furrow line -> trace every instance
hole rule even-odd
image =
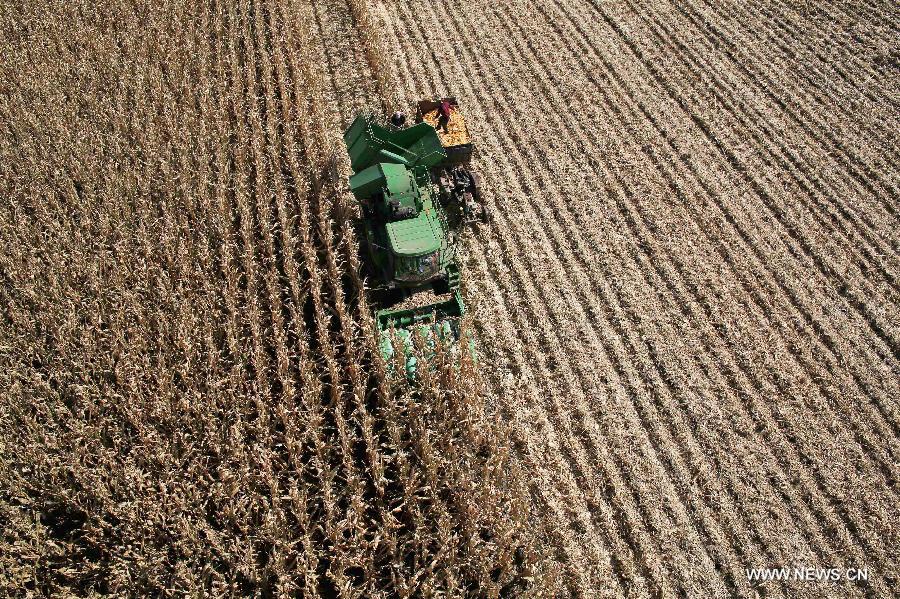
[[[807,324],[827,350],[838,360],[838,355],[833,335],[827,332],[820,321],[814,318],[809,310],[802,306],[802,300],[773,270],[757,245],[749,240],[751,236],[742,227],[738,226],[733,214],[717,199],[717,194],[710,189],[709,185],[698,171],[696,165],[685,158],[684,152],[679,151],[671,136],[649,112],[642,102],[635,100],[628,87],[611,65],[597,49],[591,50],[592,36],[581,29],[580,23],[565,18],[566,13],[560,13],[562,18],[558,19],[543,13],[547,22],[554,26],[558,22],[568,22],[579,35],[575,37],[583,39],[588,54],[592,53],[605,67],[606,71],[598,71],[583,62],[587,78],[604,97],[607,86],[600,83],[594,73],[602,73],[607,83],[613,83],[621,89],[627,105],[634,101],[640,112],[640,117],[653,125],[657,135],[661,136],[672,150],[675,158],[688,170],[710,199],[714,201],[718,211],[722,212],[729,224],[748,245],[748,249],[756,255],[759,260],[760,270],[770,273],[772,280],[785,295],[790,302],[804,317]],[[862,381],[857,373],[850,371],[855,381],[877,402],[878,395],[871,390],[870,386]],[[560,39],[569,39],[568,35],[560,31],[559,35]],[[883,355],[879,355],[879,360],[890,360]],[[583,56],[580,50],[574,52],[575,56]],[[728,251],[729,247],[723,246],[723,250]],[[537,9],[543,11],[539,4]],[[617,106],[614,102],[610,106]]]
[[[830,239],[829,233],[834,232],[846,237],[840,248],[853,254],[862,253],[862,257],[856,256],[855,262],[859,271],[865,273],[874,267],[893,292],[900,291],[895,275],[888,270],[876,256],[891,256],[892,248],[881,246],[872,223],[862,223],[837,198],[843,195],[840,190],[827,190],[823,188],[823,183],[809,164],[800,165],[801,158],[782,142],[776,142],[781,136],[766,123],[767,117],[740,99],[735,89],[729,89],[713,67],[703,68],[710,59],[697,58],[696,52],[684,45],[677,34],[658,18],[648,19],[644,16],[651,11],[644,5],[644,10],[640,10],[628,1],[635,14],[641,14],[660,44],[673,43],[679,51],[678,56],[687,63],[693,63],[696,67],[685,72],[712,73],[710,79],[720,92],[712,90],[715,98],[750,135],[759,147],[767,149],[778,164],[774,164],[764,157],[760,156],[764,164],[776,172],[788,172],[804,193],[798,195],[803,200],[806,195],[819,210],[810,207],[809,213],[818,221],[825,230],[824,239]],[[779,212],[789,214],[790,206],[778,205]],[[827,214],[833,226],[830,232],[825,217],[821,212]],[[751,121],[743,115],[756,115]],[[775,143],[773,148],[767,147],[771,141]],[[675,69],[682,63],[675,60]],[[757,132],[753,122],[762,132]],[[723,132],[732,128],[722,127]],[[866,243],[869,247],[859,247]]]
[[[646,56],[631,37],[597,4],[593,3],[595,9],[608,26],[614,30],[622,41],[643,64],[654,79],[677,104],[682,111],[693,121],[709,142],[714,145],[725,160],[744,180],[751,188],[767,209],[781,224],[790,238],[800,249],[787,245],[787,249],[794,259],[800,260],[800,252],[814,265],[824,280],[834,280],[833,289],[857,312],[872,332],[887,348],[895,360],[900,360],[900,348],[889,330],[871,310],[866,303],[849,290],[845,284],[834,274],[834,270],[822,260],[806,240],[795,231],[776,207],[770,194],[758,180],[750,174],[744,165],[731,149],[727,147],[711,128],[704,118],[694,112],[672,84]]]
[[[775,93],[772,85],[767,85],[765,75],[753,71],[749,65],[758,64],[760,57],[746,56],[746,44],[739,46],[736,39],[740,39],[740,35],[728,36],[707,17],[695,9],[695,17],[702,21],[703,27],[698,26],[698,30],[705,31],[712,42],[712,36],[717,37],[719,47],[732,63],[750,79],[759,81],[759,86],[782,111],[799,125],[823,148],[832,148],[837,151],[832,154],[862,188],[878,199],[882,209],[889,213],[895,220],[899,217],[896,206],[898,192],[891,183],[885,182],[840,140],[824,126],[819,124],[821,135],[816,133],[808,123],[815,121],[810,112],[798,103],[793,110],[790,105],[791,101]],[[726,23],[716,6],[702,0],[711,12],[717,16],[716,23]],[[887,194],[879,193],[872,181],[878,182]],[[683,7],[676,7],[690,19]]]
[[[524,36],[516,32],[510,32],[510,35],[505,39],[524,39]],[[562,226],[568,231],[578,231],[579,228],[577,226],[573,226],[570,222]],[[558,242],[553,244],[559,253],[563,253],[563,250],[559,247]],[[553,217],[546,215],[545,214],[544,221],[541,222],[546,222],[546,219],[552,219]],[[536,161],[536,157],[528,157],[532,162]],[[652,421],[652,418],[643,417],[642,420],[648,420]],[[626,335],[621,331],[619,331],[620,335],[624,338]],[[508,94],[515,94],[515,91],[509,91]],[[582,285],[586,284],[582,281],[578,282]],[[577,233],[573,233],[573,236],[577,235]],[[592,310],[596,310],[595,306]],[[612,317],[610,320],[614,320]],[[653,435],[652,431],[650,435]],[[578,252],[575,253],[578,255]]]
[[[577,230],[577,228],[573,228],[571,227],[567,230]],[[513,35],[515,36],[512,36],[513,40],[514,39],[518,36]]]
[[[884,89],[879,90],[880,95],[870,99],[876,103],[863,106],[849,98],[850,94],[843,96],[829,91],[827,84],[835,83],[835,77],[822,74],[823,83],[818,85],[810,75],[804,75],[804,79],[813,89],[800,86],[794,88],[799,97],[807,97],[819,106],[843,112],[850,118],[850,126],[842,126],[843,120],[814,123],[821,129],[833,129],[837,124],[841,135],[852,139],[856,151],[864,151],[865,147],[859,147],[872,139],[877,139],[879,147],[897,147],[896,137],[890,135],[890,128],[883,125],[885,121],[896,120],[897,102],[891,99],[891,93]],[[800,53],[796,47],[798,39],[783,21],[761,6],[757,6],[752,16],[756,18],[756,23],[765,23],[765,30],[771,32],[780,29],[784,32],[782,36],[774,35],[773,44],[785,59],[781,67],[791,64],[799,64],[811,67],[812,61],[816,59],[830,66],[843,80],[852,81],[839,67],[837,60],[828,60],[815,50],[815,57]],[[728,12],[732,23],[745,24],[751,16],[737,8],[721,4],[720,9]],[[886,156],[883,167],[891,167],[896,174],[897,164],[895,156]],[[876,75],[863,65],[862,70],[867,77],[866,83],[872,82]],[[878,99],[894,106],[879,106]],[[761,76],[774,77],[771,73],[760,71]],[[746,38],[745,28],[738,24],[738,28]],[[863,127],[860,119],[865,119],[868,125]],[[845,53],[845,57],[854,57],[849,53]],[[746,47],[745,52],[752,51]]]
[[[702,299],[702,298],[697,297],[700,301],[700,305],[704,305],[707,300]],[[582,139],[582,144],[588,144],[584,146],[589,148],[589,142],[585,141],[587,140]],[[578,230],[578,227],[574,227],[570,225],[567,230]],[[816,375],[812,373],[808,373],[809,377],[812,379],[816,378]],[[604,214],[598,213],[595,218],[602,218]],[[657,163],[653,165],[658,169],[662,167]],[[556,36],[557,38],[561,38],[562,34],[560,32],[560,35]],[[827,389],[823,388],[823,392],[827,393]],[[620,185],[626,183],[621,180]],[[568,120],[568,122],[571,126],[571,120]],[[603,93],[602,88],[600,88],[602,95]],[[576,255],[579,255],[584,252],[580,252]],[[559,114],[563,113],[558,111],[557,113]],[[623,118],[623,122],[626,122]],[[889,477],[888,480],[892,480]],[[860,427],[863,429],[865,427]],[[867,444],[863,444],[864,446]]]
[[[753,14],[757,19],[756,23],[765,23],[763,30],[773,32],[779,28],[785,32],[786,40],[774,35],[773,43],[787,60],[787,64],[809,64],[812,60],[807,56],[801,56],[795,47],[798,39],[791,36],[790,30],[781,20],[761,6],[756,6]],[[810,89],[797,86],[794,90],[801,93],[800,98],[808,96],[820,106],[835,107],[839,110],[846,111],[842,106],[848,99],[836,96],[820,85],[816,85],[808,75],[803,78],[828,98],[827,100]],[[727,13],[731,20],[725,19],[722,23],[735,22],[742,35],[734,35],[735,38],[746,37],[744,24],[750,15],[744,13],[749,10],[746,6],[742,9],[724,4],[718,5],[718,9],[721,13],[715,13],[716,7],[707,2],[711,10],[716,14],[717,20],[721,19],[722,13]],[[890,118],[894,111],[891,107],[887,107],[880,119],[865,115],[872,124],[868,129],[868,133],[884,143],[884,127],[879,128],[879,121]],[[807,117],[823,132],[829,132],[834,128],[834,124],[815,121],[815,113],[808,113]],[[841,134],[849,137],[856,136],[855,143],[865,142],[865,137],[860,136],[855,128],[842,127]],[[782,78],[774,79],[773,73],[762,70],[758,74],[763,78],[769,77],[773,81],[783,82]],[[856,121],[860,120],[859,115],[852,112],[848,114]],[[834,68],[838,68],[834,61],[824,61]],[[857,156],[858,164],[865,166],[865,161]],[[791,89],[790,79],[787,84],[783,85],[783,89]],[[753,49],[744,45],[743,51],[749,53]],[[823,79],[829,83],[834,83],[834,77]],[[890,102],[889,94],[883,94],[882,98]],[[765,60],[763,64],[768,65],[771,61]],[[756,67],[762,69],[763,65]]]
[[[808,43],[802,44],[803,37],[797,36],[798,30],[796,19],[792,19],[789,13],[795,11],[789,6],[777,0],[768,9],[761,5],[756,8],[769,22],[775,24],[784,34],[776,35],[771,27],[765,30],[773,41],[784,51],[791,52],[793,48],[808,50],[804,58],[808,57],[810,52],[821,65],[829,67],[832,72],[838,76],[844,89],[853,89],[877,106],[882,102],[887,102],[895,109],[899,108],[898,102],[892,98],[889,90],[881,89],[876,94],[868,88],[859,86],[850,74],[836,61],[823,56],[821,47]],[[847,45],[843,45],[840,58],[852,61],[864,74],[869,76],[867,83],[873,79],[875,75],[867,64],[863,63]],[[799,64],[813,70],[829,83],[834,83],[834,77],[814,65],[807,62]],[[829,93],[825,88],[821,91],[834,100],[835,106],[840,108],[840,95]],[[817,9],[826,12],[832,7],[826,3]],[[874,16],[871,12],[864,20],[874,22]],[[835,13],[830,13],[830,17],[836,21],[840,18]],[[815,85],[814,81],[807,74],[804,78],[810,83]],[[851,18],[858,18],[865,15],[858,13]],[[775,6],[780,6],[782,10],[775,13]],[[805,24],[809,18],[801,17]],[[870,132],[876,134],[883,133],[876,130]],[[817,40],[824,44],[829,43],[825,40]],[[858,49],[865,46],[862,44],[857,44]],[[869,48],[873,41],[870,35]],[[855,42],[858,35],[853,36]]]
[[[507,151],[512,151],[512,149],[511,148],[507,148]],[[580,376],[584,376],[584,373],[582,372],[581,371]],[[658,445],[656,448],[657,453],[659,450]],[[512,93],[514,92],[510,92],[508,93]],[[652,443],[653,443],[652,439],[651,442]],[[695,522],[695,526],[696,528],[696,524]],[[666,466],[664,465],[663,465],[664,467]],[[624,379],[624,374],[623,377]],[[671,472],[670,475],[671,477]]]
[[[640,107],[643,112],[643,117],[651,122],[658,128],[655,119],[646,112],[646,108]],[[658,160],[653,158],[652,154],[651,154],[645,149],[644,151],[651,159],[654,163],[655,168],[660,169],[663,168]],[[807,370],[807,374],[812,380],[820,377],[816,374]],[[606,94],[603,86],[598,85],[598,89],[601,94],[606,98]],[[728,264],[732,264],[732,268],[734,265],[725,254],[721,254]],[[822,386],[822,391],[827,395],[825,396],[830,396],[828,389]],[[677,187],[672,188],[676,193],[676,197],[680,197],[680,193]],[[763,313],[767,313],[771,311],[765,308],[760,303],[760,307],[763,311]],[[708,194],[712,197],[713,195],[711,191],[707,189]],[[562,32],[555,37],[562,38]],[[677,149],[675,151],[676,156],[678,154]],[[752,297],[759,294],[752,294],[751,297]],[[623,119],[623,123],[628,121]],[[598,214],[598,218],[603,215]],[[703,300],[701,300],[701,305],[703,305]],[[667,137],[666,136],[663,132],[663,137]],[[865,427],[860,427],[864,430],[865,430]],[[611,68],[608,64],[607,67],[611,69]],[[887,480],[891,480],[890,476]],[[614,106],[614,103],[609,105]],[[747,283],[741,283],[745,285]],[[747,289],[745,286],[745,290]],[[851,417],[853,416],[851,413]]]
[[[900,435],[900,429],[898,429],[897,425],[882,409],[881,414],[881,418],[884,418],[888,425],[892,427],[894,431],[895,436]],[[668,138],[665,133],[656,124],[656,120],[651,116],[642,108],[644,111],[644,116],[654,124],[662,132],[663,136]]]

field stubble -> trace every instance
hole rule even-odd
[[[750,588],[744,569],[761,564],[870,564],[882,574],[865,586],[842,581],[841,593],[887,595],[896,578],[898,426],[897,327],[896,111],[890,71],[861,59],[859,36],[845,37],[832,62],[822,59],[829,37],[789,27],[789,8],[777,2],[758,6],[640,2],[578,4],[564,1],[472,3],[442,12],[425,2],[383,9],[396,76],[408,102],[423,95],[452,94],[462,98],[496,221],[469,240],[467,291],[493,367],[492,382],[525,464],[548,478],[533,480],[532,491],[556,529],[550,537],[568,561],[568,589],[580,594],[705,595],[741,594],[829,596],[835,588],[806,584]],[[896,28],[896,13],[888,7],[828,7],[862,32]],[[431,55],[415,51],[423,47],[453,49]],[[837,99],[873,110],[853,111]]]
[[[531,593],[585,596],[889,596],[898,581],[898,302],[896,49],[887,40],[898,30],[897,11],[876,1],[809,8],[789,3],[501,1],[462,4],[266,1],[118,3],[95,7],[2,5],[4,95],[0,108],[2,283],[2,473],[0,585],[43,592],[180,593],[186,591],[362,596],[513,593],[532,578]],[[466,237],[466,288],[487,385],[470,365],[426,371],[418,395],[388,375],[378,356],[363,280],[340,133],[358,109],[390,110],[436,94],[460,97],[494,220]],[[870,582],[749,584],[745,568],[784,565],[870,567]]]

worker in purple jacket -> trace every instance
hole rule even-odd
[[[449,132],[448,127],[451,116],[451,107],[450,102],[446,100],[442,100],[439,104],[438,109],[438,120],[437,129],[443,129],[445,133]]]

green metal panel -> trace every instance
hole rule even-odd
[[[429,211],[422,211],[417,217],[386,223],[386,230],[391,248],[394,253],[401,256],[418,256],[428,254],[440,250],[443,233],[439,225]]]
[[[379,148],[375,147],[368,143],[368,137],[367,133],[368,125],[368,121],[364,115],[359,115],[353,122],[344,135],[344,139],[351,162],[351,167],[355,173],[363,170],[371,165],[371,159]]]
[[[413,189],[413,183],[410,179],[409,172],[404,166],[397,164],[383,163],[378,165],[383,173],[385,183],[384,186],[388,191],[388,195],[392,196],[402,194],[409,192]]]
[[[351,191],[357,199],[362,199],[370,197],[384,187],[384,175],[380,165],[376,164],[361,171],[349,177],[349,183]]]
[[[396,132],[394,142],[406,149],[417,157],[413,165],[429,168],[441,162],[446,156],[445,152],[435,129],[427,123],[420,123],[406,129]]]
[[[392,131],[376,123],[372,117],[359,114],[343,136],[351,162],[351,168],[355,173],[367,168],[378,162],[392,162],[409,166],[427,168],[437,164],[446,157],[435,129],[425,122],[406,129]]]
[[[349,177],[349,182],[352,193],[359,199],[367,198],[386,188],[389,195],[395,195],[406,194],[413,191],[414,187],[407,168],[401,165],[388,163],[377,163]]]

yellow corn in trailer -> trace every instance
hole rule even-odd
[[[439,166],[467,165],[471,159],[474,148],[462,113],[459,109],[459,103],[455,97],[449,97],[418,101],[416,115],[416,122],[426,122],[437,129],[439,138],[448,157]],[[442,128],[438,130],[438,106],[443,101],[447,101],[451,108],[451,116],[446,133]]]

